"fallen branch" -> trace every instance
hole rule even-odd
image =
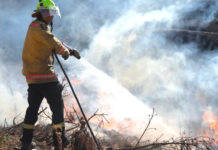
[[[133,147],[117,149],[115,150],[152,150],[160,149],[177,150],[183,150],[183,148],[189,150],[193,149],[204,150],[204,149],[211,150],[215,150],[215,148],[213,146],[213,142],[214,140],[208,137],[188,137],[184,138],[181,138],[177,140],[170,141],[156,142],[144,145],[145,146],[139,146],[132,148]],[[170,146],[172,147],[169,147]]]

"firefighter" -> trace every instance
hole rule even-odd
[[[52,112],[53,141],[54,147],[55,149],[59,149],[59,141],[57,140],[56,129],[61,133],[61,144],[63,148],[69,143],[65,135],[64,117],[63,110],[63,101],[61,92],[63,88],[59,82],[57,76],[54,71],[54,60],[53,53],[60,54],[66,61],[71,53],[74,57],[79,57],[79,52],[73,49],[69,49],[62,44],[51,32],[52,26],[52,22],[54,15],[60,15],[59,10],[55,3],[51,0],[38,0],[37,8],[32,15],[33,18],[36,18],[29,26],[24,45],[22,56],[23,64],[23,68],[22,72],[25,77],[28,84],[28,103],[29,105],[26,111],[23,128],[23,135],[21,139],[22,144],[21,147],[22,150],[26,150],[31,149],[33,136],[34,126],[38,118],[38,111],[41,103],[44,98],[46,98]]]

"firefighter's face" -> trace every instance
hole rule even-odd
[[[56,10],[40,10],[40,12],[42,16],[44,21],[46,21],[47,24],[50,24],[52,22],[53,18],[53,17],[56,13]]]
[[[50,24],[52,21],[54,16],[46,16],[48,17],[43,17],[43,20],[48,24]]]

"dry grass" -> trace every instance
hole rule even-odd
[[[214,150],[217,148],[214,144],[214,140],[208,137],[180,137],[176,139],[171,139],[162,141],[158,138],[154,141],[141,141],[143,136],[145,135],[148,128],[152,119],[155,115],[153,110],[153,114],[149,116],[149,121],[145,127],[145,129],[140,138],[133,136],[127,136],[120,133],[114,130],[109,131],[99,126],[98,127],[102,129],[97,132],[101,132],[100,134],[104,136],[98,138],[100,145],[102,150],[163,150]],[[70,143],[65,150],[96,150],[96,146],[94,141],[87,129],[85,121],[81,117],[80,122],[76,120],[72,112],[67,114],[65,120],[69,126],[66,130],[67,135],[70,141]],[[15,122],[16,116],[14,119],[14,124],[8,127],[6,122],[4,126],[0,127],[0,150],[18,150],[20,145],[20,140],[22,128],[22,122],[16,124]],[[34,141],[36,144],[38,150],[53,150],[52,143],[52,137],[51,133],[52,133],[51,125],[37,125],[35,131],[34,137]],[[39,111],[39,116],[44,115],[43,117],[49,117],[49,115],[45,113],[46,108]],[[102,119],[105,119],[105,114],[99,114],[95,113],[89,120],[94,117],[102,116]],[[101,120],[99,124],[103,121]]]

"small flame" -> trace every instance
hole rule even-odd
[[[80,86],[82,83],[80,80],[76,79],[72,79],[71,82],[73,85]]]
[[[208,129],[204,132],[206,135],[207,136],[214,138],[215,142],[215,146],[216,144],[218,147],[218,117],[213,114],[213,112],[207,110],[207,111],[204,112],[202,117],[205,124],[207,125]]]

